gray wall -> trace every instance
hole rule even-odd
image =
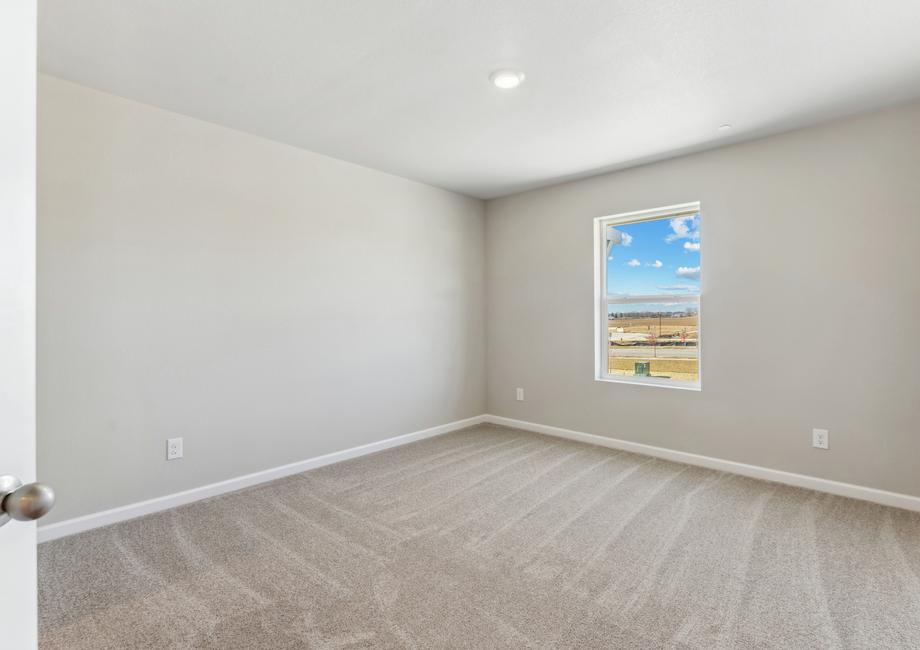
[[[82,515],[480,414],[484,411],[483,270],[484,207],[480,201],[108,95],[45,76],[39,86],[38,472],[58,490],[59,502],[48,521]],[[165,461],[167,437],[184,436],[185,458]]]
[[[920,254],[920,104],[913,104],[801,131],[499,199],[487,203],[487,409],[494,414],[920,496]],[[593,293],[592,218],[599,216],[692,201],[702,201],[703,389],[698,392],[593,381]],[[830,429],[830,450],[811,449],[811,428]],[[514,401],[517,386],[525,388],[526,402]]]
[[[918,495],[920,356],[915,325],[920,317],[920,103],[797,132],[491,201],[479,201],[45,77],[39,81],[38,475],[58,488],[60,500],[49,522],[102,510],[479,414],[494,414]],[[692,200],[703,202],[704,377],[702,393],[596,382],[593,378],[592,218]],[[185,437],[185,459],[165,462],[165,438]],[[830,428],[830,451],[810,448],[811,427]],[[526,402],[513,400],[516,386],[526,388]]]

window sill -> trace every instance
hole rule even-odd
[[[697,382],[674,381],[674,380],[651,377],[647,378],[642,377],[638,378],[634,377],[626,378],[616,378],[609,376],[595,377],[595,381],[610,383],[629,384],[633,385],[650,386],[699,392],[701,391],[701,384]]]

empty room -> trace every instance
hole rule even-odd
[[[920,649],[920,5],[916,0],[572,0],[6,0],[0,6],[0,637],[2,650],[468,648],[877,650]]]

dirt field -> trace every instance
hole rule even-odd
[[[660,319],[656,318],[634,318],[608,319],[608,328],[615,332],[619,328],[628,333],[653,333],[659,336],[679,335],[681,331],[686,332],[689,338],[696,338],[699,320],[697,316],[688,316],[675,318],[665,317]]]
[[[610,374],[634,375],[636,362],[651,362],[650,373],[652,377],[668,377],[679,380],[698,381],[699,364],[696,358],[699,320],[697,316],[681,317],[615,318],[607,319],[610,343],[608,367]],[[653,354],[649,347],[649,337],[657,339],[658,345]]]
[[[634,375],[636,362],[651,362],[650,371],[652,377],[668,377],[679,380],[694,381],[698,379],[699,365],[697,359],[637,358],[624,358],[610,357],[608,361],[609,374]]]

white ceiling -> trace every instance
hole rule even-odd
[[[42,70],[85,85],[251,133],[474,196],[486,198],[787,129],[833,117],[920,96],[920,0],[44,0],[40,0],[40,62]],[[520,68],[528,78],[516,91],[499,91],[488,82],[489,73],[500,66]],[[726,121],[735,127],[727,135],[716,128]]]

